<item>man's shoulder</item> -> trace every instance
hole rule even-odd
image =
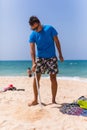
[[[44,25],[43,28],[44,26],[44,31],[46,31],[49,32],[47,31],[51,32],[53,27],[50,25]]]
[[[43,28],[44,26],[44,30],[52,30],[50,31],[57,30],[51,25],[44,25]]]
[[[52,28],[52,26],[50,25],[43,25],[44,28]]]
[[[33,31],[32,31],[29,37],[29,42],[35,42],[36,36],[35,32]]]
[[[29,34],[31,35],[35,35],[35,31],[33,31]]]
[[[33,30],[30,34],[30,37],[35,37],[36,36],[36,32],[34,31]]]
[[[51,25],[44,25],[44,29],[45,31],[50,33],[54,35],[53,36],[58,34],[57,30]]]

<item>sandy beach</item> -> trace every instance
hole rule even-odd
[[[41,82],[40,83],[41,87],[40,90],[41,98],[42,102],[46,104],[47,105],[42,107],[42,110],[39,104],[38,105],[29,107],[28,104],[28,103],[32,101],[33,97],[32,84],[33,78],[34,77],[30,78],[26,76],[24,77],[0,77],[0,88],[2,88],[8,86],[8,84],[12,84],[18,89],[25,89],[25,91],[11,91],[1,92],[0,95],[0,130],[87,130],[87,117],[71,115],[64,114],[60,111],[60,107],[61,107],[63,103],[70,103],[78,99],[82,95],[87,97],[87,81],[82,80],[64,79],[57,79],[58,81],[58,88],[57,99],[56,97],[57,104],[51,104],[51,93],[50,82],[49,78],[41,78]]]

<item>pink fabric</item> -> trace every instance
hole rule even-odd
[[[10,89],[11,88],[13,88],[13,84],[10,84],[6,87],[4,87],[4,91],[6,91]]]

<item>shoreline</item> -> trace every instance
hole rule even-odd
[[[87,82],[87,78],[81,77],[73,77],[61,76],[62,77],[57,76],[57,79],[62,80],[70,80],[79,81],[83,81]],[[0,76],[0,78],[29,78],[30,79],[34,77],[35,76],[30,77],[26,76],[20,76],[16,75],[18,76]],[[48,76],[41,76],[42,79],[48,79],[50,77]]]

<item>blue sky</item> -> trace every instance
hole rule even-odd
[[[87,0],[52,0],[54,1],[48,0],[0,0],[0,60],[31,60],[30,56],[28,38],[31,32],[31,31],[28,24],[29,16],[34,15],[38,16],[42,24],[49,24],[55,27],[58,32],[58,36],[61,44],[63,55],[65,60],[70,59],[84,59],[82,60],[87,59]]]

